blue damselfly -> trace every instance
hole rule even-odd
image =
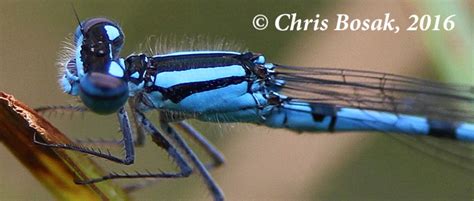
[[[80,97],[87,109],[100,114],[117,113],[123,135],[123,141],[126,153],[123,159],[112,155],[73,145],[37,143],[47,146],[75,150],[125,164],[131,164],[134,160],[134,140],[143,139],[144,133],[150,133],[155,143],[167,151],[178,165],[180,172],[168,172],[128,174],[112,173],[103,177],[77,182],[83,184],[118,178],[179,178],[189,176],[195,168],[202,176],[216,200],[223,200],[223,193],[207,171],[223,163],[223,157],[211,144],[187,123],[185,119],[196,119],[207,122],[246,122],[276,128],[284,128],[299,132],[375,131],[444,138],[448,141],[474,141],[473,111],[458,106],[472,106],[474,96],[472,87],[444,84],[387,73],[333,68],[312,68],[289,66],[267,62],[262,54],[250,52],[236,52],[229,49],[216,49],[195,51],[161,52],[155,55],[133,54],[123,59],[119,54],[124,42],[124,33],[116,23],[106,18],[91,18],[80,23],[75,32],[72,50],[62,64],[61,86],[65,93]],[[201,162],[176,130],[178,128],[197,140],[213,159],[213,163],[206,165]],[[138,128],[137,137],[133,138],[130,122],[124,106],[127,100],[132,111],[133,122]],[[145,112],[155,110],[160,112],[159,129],[145,116]],[[52,106],[41,110],[58,109],[65,110],[78,108]],[[138,145],[143,142],[135,141]]]

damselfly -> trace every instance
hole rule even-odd
[[[149,133],[156,144],[167,151],[179,167],[180,172],[167,172],[127,174],[111,173],[102,177],[76,182],[82,185],[117,178],[177,178],[186,177],[195,171],[199,171],[215,200],[223,200],[224,194],[208,172],[223,163],[223,155],[184,120],[195,119],[206,122],[245,122],[275,128],[283,128],[301,132],[377,131],[430,137],[447,138],[445,140],[474,141],[474,111],[461,107],[474,105],[474,87],[451,85],[386,73],[332,68],[307,68],[268,63],[262,54],[249,52],[237,52],[230,50],[210,50],[173,52],[154,55],[134,54],[122,59],[119,54],[124,42],[124,33],[117,23],[105,18],[93,18],[81,22],[75,31],[74,40],[69,56],[62,64],[62,73],[59,82],[65,93],[80,97],[87,109],[99,114],[117,114],[123,136],[124,158],[75,145],[38,143],[45,146],[68,149],[89,154],[124,164],[132,164],[134,160],[134,144],[142,144],[144,133]],[[207,165],[202,163],[177,131],[190,135],[210,154],[214,162]],[[133,137],[128,115],[124,106],[128,102],[131,109],[134,123],[137,127],[137,137]],[[160,113],[159,129],[144,114],[155,110]],[[60,109],[77,109],[72,107],[64,107]],[[55,106],[42,109],[57,109]]]

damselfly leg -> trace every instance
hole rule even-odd
[[[211,193],[213,194],[214,200],[224,200],[224,194],[220,188],[214,180],[209,172],[204,165],[193,151],[187,144],[184,140],[169,123],[170,122],[160,121],[160,125],[162,129],[169,137],[173,139],[180,148],[193,164],[203,179]]]
[[[206,164],[206,168],[209,170],[216,168],[224,164],[225,160],[224,155],[215,147],[201,134],[196,130],[188,123],[185,121],[181,121],[175,124],[178,129],[181,129],[182,133],[184,133],[191,137],[191,139],[192,139],[197,142],[199,146],[203,148],[213,161],[212,163]]]
[[[41,114],[59,113],[68,112],[75,113],[79,113],[92,112],[86,108],[88,107],[83,106],[69,105],[53,105],[49,106],[38,107],[34,109]],[[101,138],[97,139],[93,138],[88,138],[86,139],[74,139],[73,141],[77,144],[81,146],[88,146],[92,145],[103,146],[122,146],[122,141],[115,139],[105,139]],[[145,135],[143,129],[139,123],[136,118],[135,113],[132,112],[132,122],[136,129],[135,135],[133,138],[133,143],[136,147],[140,147],[144,145],[145,141]],[[133,99],[129,99],[129,107],[134,109],[134,104]]]
[[[48,147],[66,149],[80,152],[92,155],[112,161],[119,163],[128,165],[133,163],[134,159],[134,148],[131,129],[128,117],[126,110],[122,107],[117,113],[117,116],[119,120],[121,131],[123,136],[121,141],[123,142],[123,146],[125,150],[125,156],[123,159],[113,156],[107,149],[107,153],[105,153],[99,149],[91,148],[87,148],[79,145],[69,144],[59,144],[40,142],[35,137],[34,142],[37,144]]]
[[[134,122],[138,125],[137,130],[143,129],[151,134],[153,142],[168,153],[173,159],[179,168],[179,172],[167,172],[161,171],[154,173],[147,171],[143,173],[138,172],[132,173],[118,173],[112,172],[101,177],[84,180],[76,180],[75,182],[79,184],[87,184],[99,182],[112,179],[137,178],[180,178],[187,177],[194,171],[186,160],[189,160],[203,178],[208,187],[212,193],[215,200],[222,200],[224,196],[221,190],[213,179],[208,171],[223,164],[224,158],[222,154],[203,136],[190,125],[183,121],[178,122],[175,124],[178,129],[189,136],[199,144],[211,157],[214,162],[204,165],[184,140],[170,124],[165,117],[160,120],[160,126],[165,135],[160,132],[148,119],[143,113],[135,110],[133,113],[134,117]],[[117,113],[123,135],[123,142],[126,154],[124,160],[110,154],[110,152],[104,153],[99,149],[87,148],[79,145],[65,144],[51,144],[37,141],[35,138],[34,142],[40,145],[55,148],[59,148],[77,151],[124,164],[132,164],[134,160],[134,142],[132,138],[132,131],[127,113],[123,106]],[[39,108],[40,113],[49,110],[84,111],[87,111],[75,106],[56,106],[52,107]],[[142,185],[132,185],[130,189],[134,190],[147,186],[149,183]],[[178,149],[184,152],[179,153]],[[143,142],[138,144],[143,146]],[[167,115],[160,115],[163,117]]]
[[[185,159],[189,160],[203,178],[208,187],[212,193],[215,200],[223,200],[223,193],[214,180],[204,165],[184,140],[168,122],[160,121],[160,126],[165,134],[163,134],[147,119],[145,115],[138,111],[136,111],[136,117],[146,131],[150,133],[155,144],[164,149],[174,160],[180,170],[179,172],[167,172],[161,171],[157,173],[148,172],[144,173],[137,172],[133,173],[111,173],[102,177],[80,181],[76,181],[76,183],[83,184],[88,184],[112,179],[129,178],[179,178],[188,177],[193,171],[191,167]],[[178,149],[183,151],[183,153],[179,153]],[[202,142],[209,144],[207,141]],[[173,145],[176,144],[177,148]]]

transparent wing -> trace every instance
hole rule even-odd
[[[400,114],[407,114],[449,121],[474,122],[474,87],[457,85],[445,84],[409,77],[385,73],[357,70],[330,68],[311,68],[276,65],[276,79],[286,80],[282,90],[283,94],[292,98],[311,103],[325,103],[339,106],[390,112]],[[400,135],[388,135],[391,137],[411,147],[436,158],[452,163],[464,168],[474,171],[474,144],[450,140],[427,137]]]
[[[331,68],[316,68],[294,67],[277,65],[277,74],[275,78],[285,80],[286,83],[283,87],[284,94],[290,97],[308,102],[325,103],[346,107],[351,107],[404,114],[408,114],[451,121],[457,121],[474,122],[474,87],[466,86],[445,84],[409,77],[391,74],[366,71]]]

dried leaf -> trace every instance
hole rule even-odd
[[[34,133],[38,139],[48,143],[61,143],[70,144],[71,142],[68,138],[41,116],[33,110],[10,95],[0,92],[0,140],[43,185],[59,200],[129,200],[127,193],[121,188],[110,181],[107,181],[89,185],[78,185],[73,182],[74,178],[86,179],[98,177],[106,173],[99,166],[83,154],[71,151],[60,149],[53,149],[35,144],[33,141]]]

